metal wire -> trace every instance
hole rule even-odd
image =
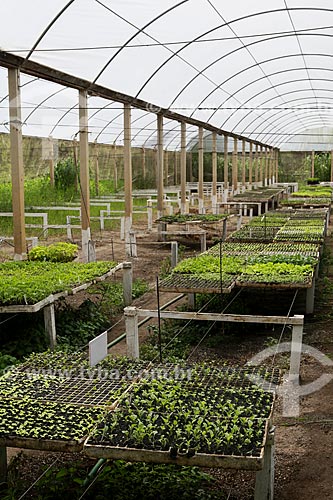
[[[57,457],[54,462],[39,476],[37,480],[35,480],[31,486],[18,498],[18,500],[22,500],[27,494],[40,480],[55,464],[58,460],[59,462],[60,457]]]

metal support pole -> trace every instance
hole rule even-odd
[[[127,356],[134,358],[139,358],[139,345],[138,322],[138,316],[137,307],[125,307],[124,312],[126,332]]]
[[[79,90],[79,102],[80,140],[79,144],[80,150],[80,181],[81,203],[81,228],[82,248],[83,258],[84,262],[89,262],[89,241],[91,240],[90,223],[90,197],[89,174],[89,154],[88,131],[88,100],[87,98],[88,94],[86,90]]]
[[[129,306],[132,302],[132,285],[133,281],[132,264],[131,262],[124,262],[122,266],[123,270],[123,296],[124,304],[125,306]]]
[[[130,233],[132,225],[132,213],[133,209],[132,192],[132,169],[131,146],[131,106],[128,104],[124,104],[124,182],[125,204],[125,219],[124,226],[125,232],[125,249],[127,252],[130,247]],[[128,257],[131,255],[127,255]]]
[[[228,185],[229,187],[228,178],[228,136],[224,134],[224,184],[223,188],[224,188],[223,198],[223,202],[227,203],[228,199]]]
[[[48,336],[51,350],[55,348],[57,343],[56,338],[56,331],[55,316],[54,303],[52,303],[46,306],[45,306],[43,310],[45,331]]]
[[[164,179],[164,162],[163,139],[163,115],[157,115],[157,217],[160,218],[163,214],[164,187],[163,183]]]
[[[20,73],[18,69],[10,68],[8,72],[9,106],[10,136],[10,147],[11,167],[12,189],[13,219],[14,243],[14,260],[23,260],[26,254],[26,245],[24,197],[24,174],[23,157],[22,134],[21,106],[20,85]]]
[[[199,209],[198,207],[199,214],[203,214],[204,202],[204,194],[203,190],[204,174],[204,159],[203,152],[204,154],[203,145],[203,128],[199,126],[198,131],[198,197]]]
[[[218,213],[217,200],[217,153],[216,136],[216,132],[213,132],[212,135],[212,202],[211,200],[212,206],[212,211],[213,215]]]
[[[186,123],[181,121],[181,169],[180,167],[181,173],[181,213],[184,214],[186,213]]]

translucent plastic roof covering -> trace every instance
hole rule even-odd
[[[228,2],[213,0],[165,0],[161,3],[154,0],[54,0],[47,2],[43,0],[4,0],[0,20],[0,46],[2,51],[8,52],[138,98],[209,123],[225,130],[278,147],[288,142],[295,132],[300,133],[306,129],[332,126],[333,78],[333,6],[331,0],[263,0]],[[72,138],[78,131],[77,91],[21,75],[24,134]],[[122,105],[95,97],[89,97],[90,139],[108,143],[122,143]],[[156,117],[148,111],[132,110],[134,145],[156,145]],[[0,131],[7,131],[8,109],[6,72],[3,68],[0,72]],[[179,148],[179,124],[170,120],[165,120],[165,144],[171,148]],[[196,128],[188,126],[188,141],[195,137]]]

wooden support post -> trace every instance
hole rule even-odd
[[[246,143],[245,139],[242,139],[242,188],[243,192],[245,191],[246,187],[246,154],[245,149]]]
[[[264,451],[263,469],[256,473],[256,478],[254,500],[273,500],[274,494],[274,434],[273,432],[268,436]]]
[[[171,244],[171,267],[172,269],[177,266],[178,260],[178,242],[176,241],[172,241]]]
[[[142,171],[142,176],[144,180],[146,177],[146,154],[145,147],[142,147],[141,149],[142,153],[141,157]]]
[[[139,359],[139,345],[138,322],[138,318],[137,307],[125,307],[124,312],[126,331],[127,357],[135,358]]]
[[[96,196],[99,196],[99,161],[98,148],[98,144],[95,140],[93,147],[94,151],[94,164],[95,184],[95,192]]]
[[[164,177],[165,181],[164,181],[166,186],[170,185],[169,184],[168,180],[169,178],[169,153],[166,149],[164,152]]]
[[[132,213],[133,209],[132,192],[132,169],[131,146],[131,107],[127,102],[124,106],[124,182],[125,204],[125,248],[127,253],[130,247],[130,234],[132,223]],[[132,255],[126,255],[129,257]]]
[[[275,183],[278,183],[278,165],[279,155],[279,151],[276,147],[275,165]]]
[[[217,200],[217,149],[216,136],[216,132],[213,132],[212,135],[212,197],[211,201],[212,207],[212,211],[213,215],[218,213]]]
[[[199,126],[198,131],[198,197],[199,209],[198,207],[199,214],[202,214],[204,210],[204,194],[203,190],[204,174],[204,160],[203,137],[203,128]]]
[[[312,150],[311,163],[311,176],[312,178],[315,177],[315,168],[314,170],[315,164],[315,152],[316,151]]]
[[[48,161],[49,167],[50,183],[51,187],[54,187],[55,183],[54,172],[54,151],[53,140],[52,136],[49,136],[48,138],[49,146],[48,148],[49,152],[49,156]]]
[[[23,158],[22,135],[21,105],[20,88],[20,73],[18,69],[10,68],[8,72],[9,104],[10,136],[10,148],[11,166],[12,188],[13,222],[14,240],[14,260],[23,260],[26,254],[25,214],[24,201],[24,173]]]
[[[315,281],[314,279],[311,288],[307,288],[306,293],[306,314],[311,314],[314,312],[314,308],[315,290]]]
[[[124,262],[122,266],[123,270],[123,298],[125,307],[131,305],[132,301],[132,286],[133,278],[132,267],[132,263],[130,262]]]
[[[113,177],[114,190],[117,191],[118,187],[118,178],[117,163],[116,150],[116,146],[115,142],[112,146],[111,161],[111,174]]]
[[[224,188],[223,198],[223,202],[227,203],[228,199],[228,188],[229,184],[228,179],[228,136],[224,134],[224,184],[223,188]]]
[[[50,305],[45,306],[43,310],[45,331],[49,339],[50,347],[52,351],[55,348],[57,343],[56,338],[56,331],[55,316],[54,303],[48,304]]]
[[[237,195],[238,189],[238,139],[234,137],[234,145],[232,159],[232,177],[233,193]]]
[[[251,191],[252,187],[253,169],[253,143],[251,142],[250,141],[249,159],[249,188]]]
[[[259,157],[259,147],[256,143],[255,152],[255,181],[254,186],[256,190],[258,186],[258,174],[260,166]]]
[[[81,224],[82,252],[84,262],[90,262],[89,249],[89,241],[91,240],[90,225],[90,197],[89,174],[89,154],[88,131],[88,106],[87,91],[83,90],[79,90],[79,118],[80,122],[79,126],[80,132],[80,180],[81,202]]]
[[[157,217],[159,218],[163,216],[164,187],[163,180],[164,182],[164,161],[163,138],[163,115],[157,115]]]
[[[181,172],[181,214],[185,214],[187,210],[186,209],[186,123],[181,121],[181,164],[180,168]]]
[[[259,172],[259,183],[260,187],[263,187],[263,183],[264,167],[265,160],[264,159],[264,155],[263,146],[260,146],[260,151],[259,162],[260,167]]]
[[[330,178],[330,182],[333,182],[333,150],[331,150],[331,163]]]
[[[6,446],[0,446],[0,484],[2,483],[6,483],[7,479],[7,450]]]

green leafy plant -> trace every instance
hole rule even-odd
[[[77,257],[78,251],[78,245],[64,242],[59,242],[46,246],[37,246],[33,248],[29,251],[29,260],[36,261],[64,262],[68,262],[72,261]]]

